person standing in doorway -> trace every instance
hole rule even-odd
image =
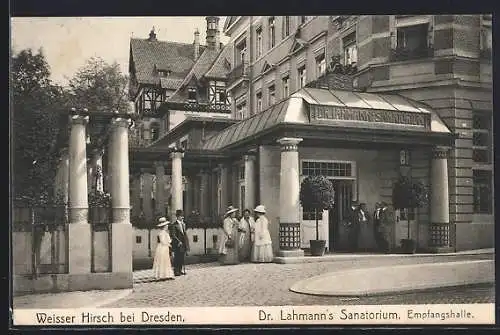
[[[382,222],[381,218],[382,214],[382,207],[383,209],[382,203],[378,202],[377,202],[375,206],[375,210],[373,215],[374,229],[374,235],[378,250],[382,252],[385,252],[387,248],[386,241],[384,237],[384,227],[382,226]]]
[[[359,241],[361,225],[367,223],[368,220],[366,214],[361,207],[361,206],[357,201],[353,201],[351,205],[351,213],[349,223],[349,230],[348,234],[349,246],[349,251],[354,252],[359,250]]]
[[[383,239],[383,251],[386,253],[390,253],[392,248],[392,237],[393,235],[395,222],[394,217],[394,213],[385,202],[381,202],[381,209],[379,214],[380,218],[380,224],[381,230],[380,228],[381,239]]]
[[[226,211],[224,215],[223,225],[221,235],[221,242],[219,247],[220,259],[220,263],[223,265],[234,265],[239,263],[238,254],[239,245],[238,230],[239,223],[236,216],[238,209],[233,207],[234,206],[229,206]]]
[[[159,239],[159,243],[157,245],[154,257],[153,266],[153,273],[156,280],[163,280],[174,279],[174,274],[172,268],[170,253],[171,242],[171,238],[167,228],[169,224],[165,217],[160,217],[157,227],[161,229],[158,235]]]
[[[272,242],[269,230],[269,224],[268,220],[265,215],[266,211],[265,207],[263,205],[259,205],[253,210],[257,218],[255,222],[255,240],[253,244],[251,258],[251,262],[266,263],[272,262],[274,258],[273,253],[272,246]]]
[[[176,220],[171,226],[171,230],[170,232],[172,240],[172,247],[174,254],[174,275],[176,276],[185,275],[186,273],[184,270],[185,256],[189,249],[189,240],[186,231],[186,226],[184,220],[184,216],[183,211],[179,209],[176,212]]]
[[[254,237],[253,231],[255,224],[255,220],[251,216],[251,212],[248,208],[243,211],[243,216],[240,221],[238,231],[239,229],[239,257],[240,261],[246,261],[250,260],[252,245],[253,242],[252,237]]]

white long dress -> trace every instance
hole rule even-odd
[[[156,279],[173,279],[174,275],[171,263],[170,252],[170,247],[171,239],[169,234],[167,230],[162,230],[159,234],[159,242],[156,248],[153,265],[153,274]]]
[[[272,262],[274,258],[272,247],[272,242],[268,226],[269,222],[265,216],[260,216],[255,222],[255,239],[252,250],[251,259],[252,262]]]

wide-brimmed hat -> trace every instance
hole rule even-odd
[[[157,224],[157,227],[162,227],[169,224],[169,222],[165,217],[161,217],[161,219],[160,217],[158,221],[160,222]]]
[[[265,214],[266,212],[265,206],[263,205],[258,205],[254,210],[254,212]]]
[[[239,210],[239,209],[232,206],[228,206],[228,207],[224,215],[225,216],[229,215],[230,214]]]

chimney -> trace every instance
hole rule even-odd
[[[218,52],[221,49],[220,34],[219,30],[216,31],[215,40],[216,42],[215,47]]]
[[[198,29],[196,27],[194,34],[194,60],[196,60],[199,58],[200,46],[200,40],[199,38],[200,34]]]
[[[155,30],[154,25],[151,31],[150,30],[148,41],[157,41]]]
[[[206,38],[206,42],[207,48],[212,49],[216,49],[218,48],[217,43],[217,35],[218,31],[219,17],[217,16],[207,16],[206,19],[207,25]]]

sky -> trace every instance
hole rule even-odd
[[[68,81],[87,60],[92,57],[100,57],[109,63],[117,62],[120,66],[123,73],[128,74],[129,42],[131,37],[140,38],[147,38],[153,26],[158,40],[166,40],[189,43],[193,42],[195,29],[200,30],[200,42],[204,44],[206,33],[206,22],[204,17],[61,17],[39,17],[33,18],[19,17],[11,19],[11,42],[13,53],[29,48],[36,50],[42,48],[44,54],[51,69],[51,79],[58,84],[66,85]],[[219,24],[221,42],[226,43],[228,39],[222,32],[225,17],[221,17]]]

